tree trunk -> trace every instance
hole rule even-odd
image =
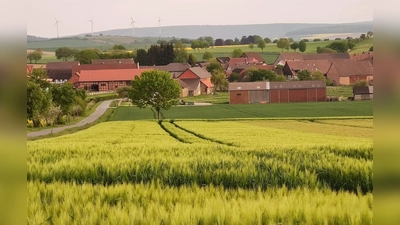
[[[160,118],[160,109],[157,109],[157,111],[158,121]]]

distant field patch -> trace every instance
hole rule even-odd
[[[220,104],[208,106],[176,106],[167,111],[162,111],[163,118],[170,119],[207,119],[262,118],[284,118],[313,117],[335,117],[358,116],[373,116],[373,101],[349,101],[347,102],[330,102],[308,103],[291,103],[269,104],[248,104],[238,105]],[[140,109],[134,106],[130,107],[123,106],[125,107],[118,107],[116,112],[111,120],[114,121],[139,120],[144,119],[155,119],[156,115],[154,111],[149,108],[144,109]]]

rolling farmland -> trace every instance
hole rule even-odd
[[[373,119],[339,119],[315,118],[311,120],[253,120],[221,121],[149,120],[105,122],[74,134],[28,142],[27,178],[28,192],[28,224],[261,224],[372,224],[372,199]]]

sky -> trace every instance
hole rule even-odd
[[[38,0],[26,2],[27,8],[27,34],[43,37],[52,38],[57,36],[56,18],[59,22],[59,37],[91,32],[91,24],[88,20],[93,19],[93,32],[117,29],[131,28],[131,16],[135,22],[135,27],[158,27],[159,17],[163,26],[196,25],[227,25],[250,24],[291,23],[347,23],[373,20],[373,0],[337,0],[333,1],[313,0],[293,0],[277,1],[255,0],[140,0]]]

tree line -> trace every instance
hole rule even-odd
[[[55,52],[56,58],[65,61],[73,60],[78,61],[82,64],[90,64],[92,59],[111,59],[132,58],[141,65],[149,66],[158,65],[166,65],[172,62],[180,62],[182,63],[187,62],[193,66],[197,61],[196,57],[192,54],[188,54],[186,50],[186,46],[180,41],[174,44],[170,43],[164,43],[152,45],[149,49],[139,49],[131,51],[127,51],[124,46],[120,45],[115,45],[110,52],[102,52],[97,49],[86,49],[82,50],[72,49],[68,47],[64,47],[58,48]]]
[[[84,90],[74,89],[72,84],[68,82],[60,85],[58,84],[53,84],[47,81],[47,75],[45,69],[35,69],[32,73],[28,75],[27,86],[27,114],[28,126],[36,127],[53,125],[56,124],[65,124],[73,117],[84,115],[87,105],[86,98],[86,93]]]

